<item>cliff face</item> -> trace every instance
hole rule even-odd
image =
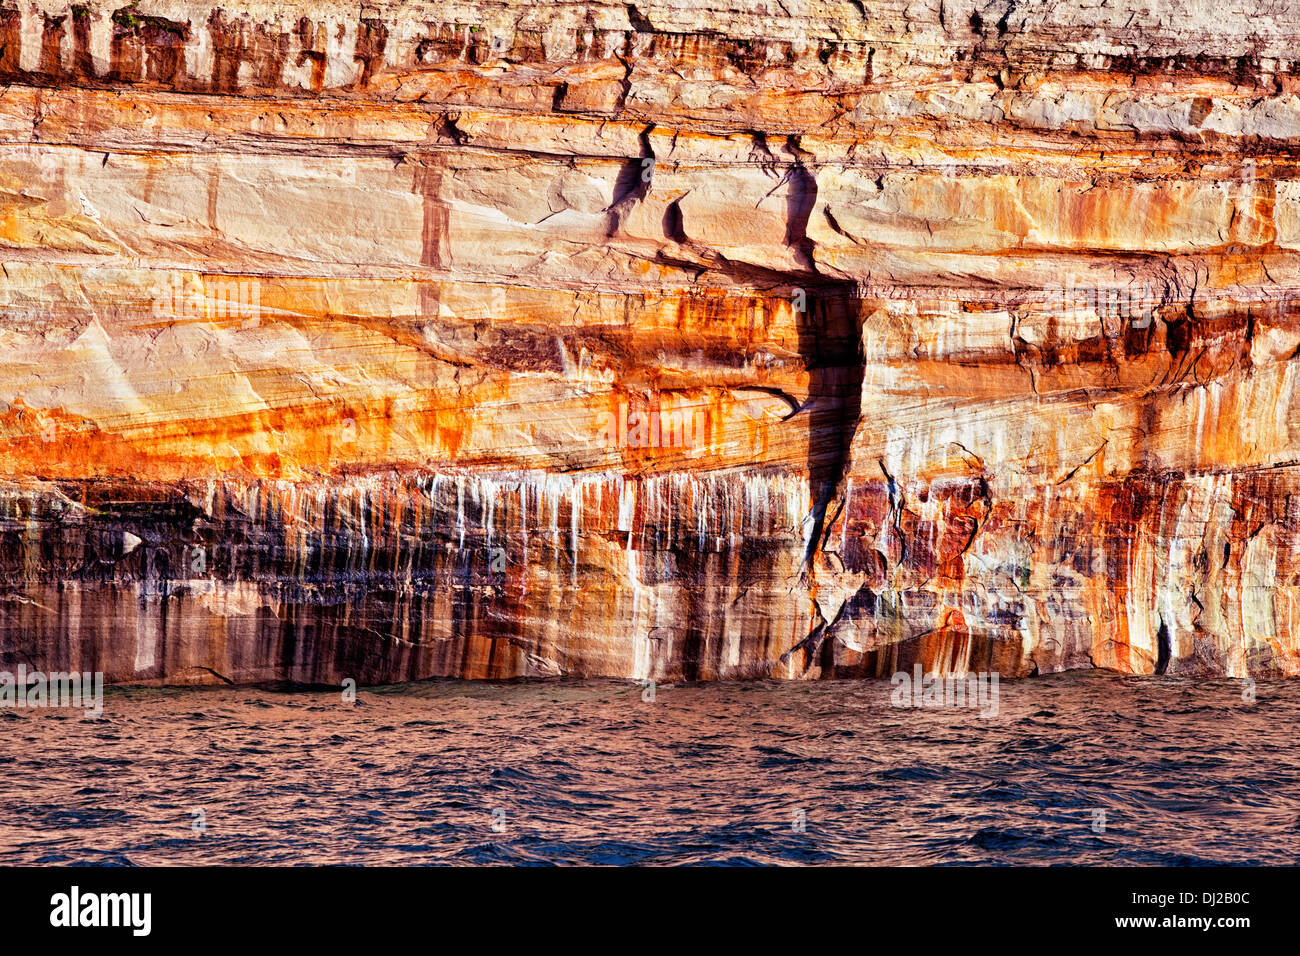
[[[1294,395],[1300,308],[1300,13],[1254,0],[1225,22],[1215,0],[1117,0],[1109,5],[971,0],[661,0],[632,3],[248,3],[0,1],[0,667],[104,670],[109,681],[387,681],[434,676],[599,675],[664,679],[874,676],[913,666],[1022,675],[1086,667],[1213,677],[1300,673],[1300,409]]]

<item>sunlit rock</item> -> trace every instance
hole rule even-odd
[[[1300,345],[1300,87],[1293,58],[1300,22],[1284,5],[1255,3],[1226,22],[1210,0],[1100,6],[945,3],[628,4],[240,2],[0,0],[0,665],[103,671],[110,682],[380,682],[430,677],[599,676],[663,680],[887,676],[913,667],[1014,677],[1081,668],[1197,676],[1279,676],[1300,673],[1300,439],[1294,369]]]

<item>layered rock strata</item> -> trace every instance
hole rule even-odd
[[[488,678],[558,674],[676,680],[880,676],[913,666],[1024,675],[1098,666],[1128,673],[1271,677],[1300,673],[1300,408],[1292,387],[1300,344],[1300,12],[1250,1],[1227,21],[1211,0],[1053,4],[978,0],[570,3],[118,3],[0,0],[0,668],[103,670],[110,682],[382,682],[442,675]]]

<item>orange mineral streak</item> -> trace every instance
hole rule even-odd
[[[19,404],[9,413],[15,424],[0,435],[7,473],[73,477],[89,475],[173,479],[225,476],[287,478],[403,467],[471,464],[532,467],[574,454],[591,466],[613,465],[639,471],[747,463],[758,457],[799,462],[807,455],[805,424],[788,419],[808,387],[801,357],[784,346],[797,338],[787,300],[694,292],[653,298],[606,296],[598,310],[557,339],[550,313],[573,317],[572,294],[506,290],[511,301],[533,300],[533,306],[503,319],[538,344],[531,350],[505,352],[490,338],[451,331],[431,339],[420,317],[339,313],[337,305],[356,309],[385,287],[368,282],[352,289],[321,279],[262,280],[254,315],[231,314],[223,299],[202,296],[255,277],[191,274],[153,281],[167,293],[166,306],[138,301],[104,329],[103,365],[90,368],[84,381],[100,405],[82,400],[80,411],[50,410],[62,425],[60,442],[35,442],[31,417],[21,426]],[[131,364],[142,348],[163,355],[189,341],[210,342],[230,369],[176,401],[150,380],[167,370],[155,364]],[[113,382],[93,380],[126,369],[140,399],[118,406]],[[438,298],[475,304],[474,291],[443,285]],[[611,327],[597,317],[618,307],[624,321]],[[253,395],[225,394],[229,382],[253,389]],[[222,372],[212,360],[195,365],[195,372]],[[250,405],[271,407],[226,411],[222,404]],[[555,358],[558,348],[577,369]],[[184,411],[204,406],[202,418]],[[601,355],[611,341],[620,351]]]

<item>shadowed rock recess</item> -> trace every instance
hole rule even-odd
[[[1275,677],[1300,673],[1300,409],[1294,389],[1300,342],[1300,64],[1300,8],[1280,2],[943,0],[250,3],[0,1],[0,668],[102,670],[111,683],[384,682],[430,677],[605,676],[667,680],[883,676],[912,666],[1019,676],[1093,667],[1138,674]]]

